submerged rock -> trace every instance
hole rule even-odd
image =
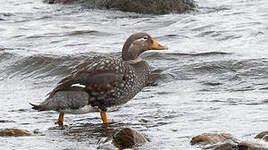
[[[123,128],[113,136],[113,140],[112,143],[117,147],[123,149],[128,148],[132,148],[130,147],[141,145],[145,143],[147,141],[143,135],[132,129],[128,128]]]
[[[207,143],[215,143],[222,142],[229,139],[235,142],[237,141],[231,134],[225,133],[218,133],[220,134],[214,133],[205,133],[200,135],[199,135],[192,138],[191,142],[190,142],[192,145],[197,144],[202,142]]]
[[[109,9],[114,9],[122,11],[131,12],[141,13],[150,14],[156,14],[177,13],[183,13],[187,11],[194,10],[195,10],[197,6],[194,0],[45,0],[50,3],[55,3],[59,2],[64,3],[72,3],[77,2],[75,3],[80,3],[84,6],[88,7],[88,8]]]
[[[0,136],[30,136],[32,135],[29,131],[20,129],[12,128],[8,128],[4,129],[0,129]]]
[[[268,142],[268,131],[264,131],[262,132],[255,136],[257,137],[254,138],[258,139],[262,139]]]

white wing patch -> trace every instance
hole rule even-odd
[[[78,83],[76,84],[72,84],[71,87],[78,87],[85,88],[86,86]]]

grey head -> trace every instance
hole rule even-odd
[[[140,54],[148,50],[160,50],[167,49],[167,47],[165,46],[163,46],[158,43],[148,34],[143,32],[138,32],[140,33],[135,33],[130,36],[126,41],[123,47],[122,52],[122,59],[125,61],[129,61],[134,63],[143,60],[139,57],[140,55]]]

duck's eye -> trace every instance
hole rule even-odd
[[[148,36],[144,36],[143,39],[146,40],[148,39]]]

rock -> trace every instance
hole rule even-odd
[[[32,135],[29,131],[25,130],[18,129],[14,128],[7,128],[5,129],[0,129],[0,136],[30,136]]]
[[[236,150],[237,148],[237,144],[228,142],[229,143],[225,143],[217,145],[213,147],[213,150]]]
[[[261,145],[257,143],[246,142],[244,141],[245,142],[240,142],[238,145],[238,150],[268,150],[268,148],[265,148]]]
[[[246,141],[243,141],[239,143],[229,142],[219,143],[216,145],[211,146],[204,149],[215,150],[268,150],[268,148],[266,148],[261,145],[257,143],[254,143]]]
[[[48,2],[49,4],[53,4],[54,2],[54,0],[48,0]]]
[[[187,11],[195,10],[197,7],[194,0],[45,0],[51,3],[59,2],[64,3],[74,3],[72,2],[80,3],[84,6],[88,7],[88,8],[109,9],[114,9],[122,11],[149,14],[157,14],[178,13],[183,13]]]
[[[268,131],[264,131],[262,132],[257,135],[256,136],[255,138],[259,139],[263,139],[263,140],[268,142]]]
[[[218,134],[212,133],[206,133],[199,135],[192,138],[191,142],[190,142],[192,145],[197,144],[203,143],[208,144],[214,144],[204,148],[204,149],[215,150],[268,150],[268,148],[266,148],[262,145],[258,143],[246,141],[241,141],[237,139],[236,139],[230,134],[222,133]],[[268,132],[266,131],[257,135],[255,138],[264,139],[262,138],[267,137]]]
[[[121,149],[129,148],[133,148],[131,147],[141,145],[143,144],[147,141],[143,135],[132,129],[128,128],[123,128],[113,136],[113,140],[112,143],[117,147]]]
[[[222,142],[228,139],[229,139],[235,142],[237,141],[231,134],[225,133],[218,133],[220,134],[214,133],[206,133],[193,137],[190,143],[193,145],[199,143],[203,142],[210,143],[215,143]]]

